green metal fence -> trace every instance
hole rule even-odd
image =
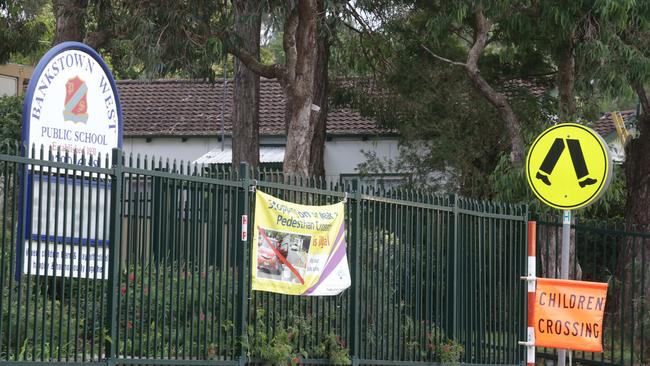
[[[288,345],[301,363],[326,363],[334,359],[333,350],[343,350],[354,364],[429,364],[454,355],[460,343],[463,363],[498,364],[520,364],[524,350],[516,343],[525,336],[525,289],[518,277],[525,272],[527,207],[489,204],[453,196],[440,197],[413,191],[383,191],[360,186],[347,187],[310,180],[290,180],[272,172],[216,170],[144,158],[123,157],[117,149],[111,159],[100,157],[101,168],[60,163],[69,159],[57,153],[31,152],[41,159],[31,159],[11,151],[0,154],[2,226],[0,274],[0,359],[3,364],[33,364],[42,363],[225,365],[245,364],[259,358],[260,344],[268,351]],[[253,214],[255,188],[293,202],[318,205],[346,200],[348,254],[353,286],[338,297],[299,297],[250,291],[249,242],[241,240],[241,216]],[[31,234],[22,242],[17,234],[26,232]],[[21,195],[21,180],[28,189]],[[21,200],[29,210],[19,210]]]
[[[578,218],[572,226],[571,236],[576,246],[576,255],[571,257],[570,268],[571,278],[579,278],[586,281],[607,282],[609,286],[603,328],[603,353],[573,352],[573,360],[577,363],[585,365],[650,365],[650,301],[647,297],[650,293],[650,231],[645,228],[628,228],[624,223],[589,220]],[[537,223],[538,276],[554,278],[559,273],[560,263],[562,225],[559,217],[544,217]],[[547,359],[556,359],[556,354],[550,349],[538,349],[538,356]]]

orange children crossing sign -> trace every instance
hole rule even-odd
[[[606,190],[612,178],[612,159],[606,144],[599,134],[588,127],[573,123],[562,123],[551,127],[538,136],[530,148],[526,163],[527,180],[534,194],[543,202],[552,207],[565,210],[571,210],[586,206],[599,198]]]
[[[602,352],[603,326],[603,318],[607,289],[607,283],[590,282],[541,278],[536,278],[536,285],[534,315],[535,339],[535,346],[578,350],[596,352]]]

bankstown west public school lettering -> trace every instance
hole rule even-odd
[[[96,160],[98,153],[103,157],[110,156],[110,150],[119,145],[118,139],[119,119],[118,105],[110,78],[102,67],[89,53],[76,49],[67,49],[53,56],[44,66],[31,96],[31,104],[29,112],[29,144],[42,144],[46,150],[51,147],[53,154],[60,150],[62,155],[69,154],[66,162],[71,163],[97,166],[100,162]],[[86,154],[86,159],[82,162],[70,160],[75,153],[80,160],[82,152]],[[96,158],[92,161],[87,159],[91,154]],[[41,146],[36,146],[37,151]]]

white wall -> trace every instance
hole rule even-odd
[[[396,137],[380,137],[370,138],[365,142],[359,137],[335,137],[330,141],[326,141],[325,152],[325,168],[327,177],[338,179],[340,174],[357,174],[357,165],[367,160],[361,151],[375,151],[380,158],[395,159],[398,154],[398,143]],[[213,149],[222,146],[216,137],[190,137],[184,143],[180,137],[153,137],[149,143],[145,138],[126,138],[122,142],[125,152],[143,155],[173,159],[186,161],[193,161]],[[260,144],[284,144],[284,137],[262,137]],[[226,138],[225,147],[230,149],[231,143],[230,138]]]
[[[396,137],[376,137],[363,141],[359,138],[351,137],[347,138],[336,138],[326,142],[325,151],[325,170],[327,176],[337,176],[341,174],[358,174],[357,165],[367,160],[362,151],[374,151],[380,159],[395,159],[398,155],[398,141]]]
[[[140,154],[142,156],[146,155],[150,157],[175,159],[178,161],[191,162],[213,149],[222,146],[216,137],[192,137],[184,141],[179,137],[153,137],[149,143],[145,138],[133,138],[125,137],[123,140],[123,148],[126,153]],[[230,148],[230,141],[226,138],[225,146]]]

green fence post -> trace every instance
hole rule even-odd
[[[110,338],[106,347],[109,351],[106,358],[108,365],[116,364],[117,359],[117,346],[116,342],[119,329],[119,324],[117,324],[117,319],[119,292],[119,268],[121,241],[121,214],[122,188],[124,171],[122,150],[115,148],[112,151],[112,158],[111,162],[113,171],[112,178],[110,209],[109,248],[109,259],[108,296],[107,301],[110,307],[109,315],[110,319],[107,319]]]
[[[522,270],[519,273],[527,274],[527,268],[528,256],[531,255],[536,257],[536,253],[528,254],[527,252],[527,248],[529,240],[528,223],[531,219],[531,216],[529,208],[527,204],[523,204],[522,207],[523,224],[525,228],[523,229],[524,233],[523,238],[526,245],[526,250],[522,250],[521,265]],[[527,281],[521,281],[522,284],[521,289],[521,298],[524,306],[519,306],[522,310],[520,314],[520,332],[519,339],[527,339],[527,330],[528,324],[527,322],[528,310]],[[523,364],[527,357],[526,351],[527,351],[526,347],[519,347],[519,359]]]
[[[361,193],[359,190],[358,178],[352,182],[352,194],[350,198],[354,202],[349,205],[353,208],[350,216],[352,220],[350,240],[350,261],[352,265],[351,292],[351,304],[350,309],[353,313],[350,333],[352,338],[350,346],[350,353],[352,365],[359,365],[359,348],[361,324],[360,312],[360,292],[361,288],[360,277],[360,265],[359,246],[361,242],[359,235],[361,231]]]
[[[243,161],[239,168],[239,175],[241,182],[241,192],[239,199],[238,207],[240,211],[238,216],[241,218],[241,225],[237,225],[238,240],[242,242],[237,246],[241,248],[238,252],[238,261],[239,275],[238,273],[240,298],[239,316],[237,320],[239,324],[240,352],[239,365],[245,365],[247,357],[243,341],[247,331],[248,291],[246,276],[246,264],[249,260],[247,254],[250,241],[249,235],[250,231],[250,204],[249,189],[252,183],[250,175],[249,165]],[[246,229],[246,234],[242,231]]]

